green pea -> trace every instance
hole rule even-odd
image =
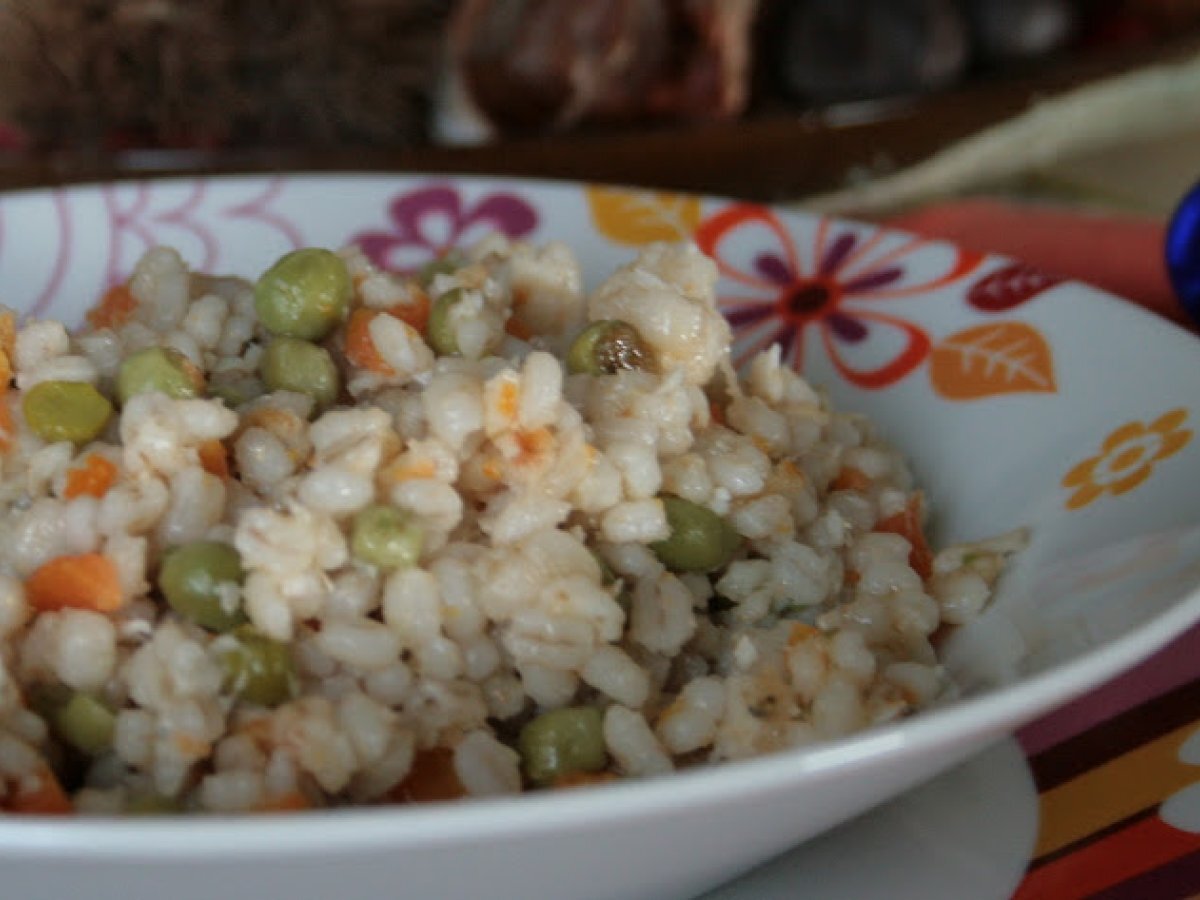
[[[592,548],[587,548],[590,554],[597,564],[600,570],[602,583],[606,585],[613,583],[617,578],[617,574],[604,557],[596,550]]]
[[[331,355],[323,348],[310,342],[290,337],[278,337],[273,339],[263,352],[259,365],[259,373],[266,388],[271,391],[284,390],[310,395],[314,400],[318,408],[328,407],[336,401],[340,390],[340,376]]]
[[[116,392],[119,402],[124,406],[136,394],[157,391],[176,399],[194,398],[200,395],[204,388],[204,377],[202,371],[180,352],[171,348],[150,347],[135,353],[124,360],[119,369],[116,380]]]
[[[593,375],[611,374],[621,370],[641,370],[652,371],[655,367],[652,352],[632,325],[619,320],[600,320],[590,324],[576,337],[568,350],[566,361],[568,370],[573,373],[585,373]]]
[[[530,721],[522,728],[518,737],[517,747],[525,773],[531,781],[544,785],[570,773],[599,771],[605,768],[607,762],[603,732],[603,715],[599,709],[591,707],[570,707],[545,713]]]
[[[177,799],[151,792],[135,794],[126,801],[125,812],[131,815],[167,815],[182,812],[182,807]]]
[[[356,558],[382,569],[406,568],[416,564],[419,558],[424,538],[423,528],[407,513],[394,507],[385,505],[374,505],[360,511],[354,518],[351,530],[351,551]]]
[[[274,334],[310,340],[318,340],[326,336],[345,317],[353,290],[351,278],[344,262],[337,254],[325,249],[307,248],[287,253],[260,277],[254,288],[256,311],[264,327]]]
[[[245,621],[240,605],[231,609],[227,599],[229,592],[225,585],[240,585],[244,578],[240,556],[235,548],[227,544],[213,541],[196,541],[173,548],[165,556],[158,577],[158,584],[167,602],[179,615],[209,630],[221,632],[230,630]]]
[[[433,350],[440,355],[445,356],[457,355],[460,351],[458,344],[456,330],[451,318],[452,310],[463,300],[464,294],[463,289],[454,289],[438,297],[431,306],[428,324],[428,341]]]
[[[297,678],[290,646],[270,639],[248,626],[241,626],[228,638],[221,638],[222,645],[217,651],[219,664],[223,672],[225,688],[241,699],[260,706],[273,707],[284,703],[296,693]]]
[[[741,538],[725,520],[709,509],[676,496],[665,495],[661,497],[671,533],[667,539],[649,545],[661,562],[670,569],[677,571],[709,572],[724,566],[740,548]]]
[[[52,722],[59,710],[68,703],[74,694],[73,690],[60,683],[35,683],[29,687],[25,695],[27,706],[47,722]]]
[[[464,262],[461,255],[456,252],[452,252],[424,264],[417,273],[416,278],[422,287],[428,287],[437,275],[446,274],[451,274],[461,268]]]
[[[114,713],[104,704],[93,696],[77,692],[62,706],[58,709],[53,717],[55,729],[63,740],[87,755],[96,756],[111,747],[116,721]]]
[[[208,392],[211,396],[223,400],[228,408],[234,409],[262,395],[265,391],[263,383],[255,376],[240,372],[215,374],[208,383]]]
[[[112,403],[89,384],[80,382],[58,381],[46,381],[38,384],[24,394],[23,411],[27,424],[41,438],[50,443],[66,441],[81,445],[93,440],[101,434],[113,411]]]

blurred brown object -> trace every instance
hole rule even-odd
[[[423,140],[448,6],[444,0],[39,0],[0,0],[0,119],[9,118],[27,133],[34,146],[96,152],[135,147],[282,147],[290,144],[329,145],[344,141],[395,147]]]
[[[943,88],[958,81],[969,61],[970,49],[962,1],[954,0],[766,0],[759,30],[767,86],[778,89],[793,103],[809,109],[835,103],[894,96]]]
[[[494,127],[504,133],[562,130],[579,125],[596,125],[657,120],[706,120],[731,118],[743,111],[749,91],[751,36],[758,0],[667,0],[653,3],[640,0],[596,0],[586,3],[566,3],[559,0],[463,0],[456,12],[451,33],[451,56],[468,98]]]

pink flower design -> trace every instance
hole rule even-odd
[[[523,237],[533,232],[538,220],[537,212],[529,203],[514,194],[499,192],[486,195],[475,204],[466,207],[458,189],[449,185],[435,184],[396,196],[388,206],[388,214],[392,224],[391,229],[363,231],[351,238],[377,266],[396,271],[414,271],[423,264],[444,254],[452,248],[466,244],[490,231],[498,231],[513,239]]]
[[[975,270],[983,255],[956,249],[946,270],[929,275],[916,275],[905,268],[906,259],[928,242],[917,237],[885,242],[897,233],[881,229],[865,239],[857,232],[823,219],[818,223],[811,247],[802,252],[783,223],[767,208],[740,204],[725,208],[702,223],[695,235],[699,247],[715,260],[723,278],[747,292],[736,296],[722,294],[718,303],[740,337],[735,362],[739,365],[774,342],[780,343],[786,360],[797,369],[803,366],[805,337],[810,328],[817,331],[824,348],[840,375],[861,388],[886,388],[907,376],[928,357],[933,342],[921,326],[873,308],[874,301],[914,296],[948,285]]]

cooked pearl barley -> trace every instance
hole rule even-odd
[[[340,726],[350,739],[361,765],[368,766],[381,759],[389,747],[399,717],[395,712],[360,691],[352,691],[340,699],[337,706],[337,715]]]
[[[205,350],[213,350],[220,340],[225,322],[229,313],[228,303],[221,297],[210,294],[194,300],[189,306],[183,320],[182,327],[197,345]]]
[[[646,702],[650,687],[648,676],[627,653],[615,646],[602,646],[588,659],[581,672],[584,681],[626,707],[639,708]]]
[[[199,790],[200,803],[204,808],[217,812],[233,812],[249,810],[263,800],[263,781],[261,773],[247,771],[233,771],[207,775],[202,779]]]
[[[490,733],[475,730],[462,739],[454,751],[454,769],[459,779],[470,795],[477,796],[492,796],[519,792],[521,788],[518,753],[498,741]]]
[[[413,683],[413,675],[408,666],[401,662],[395,662],[385,667],[369,672],[364,680],[364,686],[370,696],[390,706],[396,706],[403,703]]]
[[[630,501],[616,505],[604,515],[602,522],[602,532],[605,540],[615,543],[633,542],[642,543],[649,543],[666,539],[670,533],[665,510],[661,501],[657,499],[646,499]]]
[[[29,616],[30,611],[25,599],[22,583],[17,579],[7,575],[0,574],[0,637],[6,637],[24,625]]]
[[[138,301],[138,317],[147,325],[156,330],[165,331],[176,325],[183,317],[188,301],[188,280],[186,267],[177,251],[164,247],[154,247],[147,252],[138,263],[129,281],[130,291]]]
[[[645,648],[668,656],[677,653],[695,631],[696,623],[690,591],[675,577],[664,572],[656,579],[645,579],[638,584],[633,593],[630,629],[630,636]]]
[[[60,613],[55,655],[55,669],[62,682],[78,690],[91,691],[100,690],[111,675],[116,662],[116,630],[107,616],[85,610],[65,610]]]
[[[942,686],[942,681],[935,668],[915,662],[902,661],[889,664],[883,673],[886,680],[899,688],[911,705],[921,705],[931,702],[938,694]]]
[[[462,666],[467,677],[475,681],[483,681],[499,667],[501,660],[500,652],[493,640],[482,635],[467,642],[462,647]]]
[[[464,375],[448,373],[434,379],[422,396],[425,415],[432,433],[453,449],[460,450],[468,437],[483,427],[483,408],[481,386],[478,380]]]
[[[334,466],[329,466],[311,473],[301,480],[298,492],[299,499],[310,507],[336,518],[344,518],[364,508],[371,503],[374,493],[374,485],[369,477]]]
[[[49,559],[65,551],[66,537],[66,524],[63,514],[64,505],[60,501],[49,498],[44,498],[34,502],[20,519],[6,541],[0,545],[0,551],[18,576],[27,576]]]
[[[494,718],[507,719],[519,713],[525,705],[525,689],[523,683],[515,674],[500,672],[489,677],[483,683],[483,690],[489,713]]]
[[[606,712],[603,726],[606,746],[622,772],[634,776],[648,776],[664,774],[673,770],[673,763],[658,741],[653,731],[640,713],[614,704]]]
[[[31,788],[46,766],[54,767],[76,811],[112,814],[157,805],[220,813],[397,802],[415,765],[447,763],[468,797],[527,790],[513,738],[528,719],[571,707],[601,718],[605,754],[597,778],[644,776],[811,743],[905,715],[953,693],[930,636],[980,615],[1007,560],[1027,542],[1024,531],[940,550],[927,580],[914,569],[908,539],[873,528],[924,503],[905,462],[864,416],[837,411],[772,347],[748,360],[740,381],[729,355],[729,327],[716,303],[716,266],[690,245],[652,245],[585,296],[578,263],[563,245],[537,247],[495,234],[436,263],[437,273],[413,277],[381,271],[359,249],[304,251],[329,263],[344,314],[321,340],[345,390],[320,410],[307,394],[265,390],[259,374],[269,334],[257,316],[255,286],[241,278],[190,273],[177,252],[156,247],[139,262],[130,281],[131,308],[114,292],[102,313],[126,321],[73,334],[56,322],[26,322],[9,348],[11,432],[0,484],[0,755],[0,794]],[[103,395],[134,352],[174,347],[204,372],[207,397],[177,399],[152,391],[130,397],[89,445],[47,444],[25,421],[22,392],[47,379],[92,383]],[[221,542],[237,554],[239,578],[222,589],[231,627],[219,635],[183,618],[153,589],[167,551],[195,541]],[[564,374],[570,348],[588,324],[616,318],[635,330],[650,356],[644,369]],[[63,690],[103,703],[115,718],[110,750],[62,746],[72,736],[29,708],[29,699]],[[366,509],[409,521],[421,544],[395,568],[381,568],[353,524]],[[672,515],[683,502],[717,515],[729,532],[710,565],[662,547],[687,530]],[[84,556],[118,584],[93,611],[86,582],[60,598],[53,579],[33,574],[52,559]]]
[[[151,762],[154,743],[155,717],[151,712],[135,709],[125,709],[118,713],[114,733],[114,749],[119,758],[128,765],[139,768],[145,767]]]
[[[17,332],[14,345],[13,362],[17,370],[35,370],[46,362],[69,352],[70,338],[63,323],[45,320],[31,322]]]
[[[464,669],[462,652],[458,645],[444,637],[436,636],[415,651],[417,665],[422,675],[445,681],[451,681],[460,677]]]
[[[239,471],[246,483],[259,489],[267,489],[291,475],[295,467],[295,461],[284,444],[273,434],[265,429],[253,427],[246,430],[235,443],[235,455]]]
[[[201,467],[189,467],[178,472],[171,478],[168,508],[159,525],[159,534],[166,545],[175,545],[204,538],[208,531],[221,520],[225,508],[226,492],[223,480],[206,472]]]
[[[102,532],[112,533],[121,532],[132,534],[146,533],[167,512],[170,501],[170,492],[165,484],[157,478],[147,477],[111,489],[103,497],[98,515],[98,525]]]
[[[972,570],[960,569],[941,575],[935,575],[930,581],[930,589],[941,610],[941,620],[949,624],[960,625],[972,620],[979,615],[990,596],[990,588],[982,576]]]
[[[379,579],[374,571],[367,568],[354,568],[339,574],[333,581],[330,592],[324,608],[326,617],[350,620],[366,616],[379,606],[378,590]]]
[[[17,380],[18,387],[25,392],[43,382],[62,381],[95,384],[98,379],[98,372],[91,360],[84,356],[74,355],[65,355],[46,360],[35,368],[23,370],[22,374]]]
[[[725,699],[724,687],[718,679],[705,677],[696,679],[689,683],[674,702],[658,720],[655,730],[664,747],[674,754],[688,753],[710,744],[715,736],[716,728],[724,709]]]
[[[551,669],[532,663],[526,663],[519,666],[524,691],[535,703],[544,708],[556,708],[568,704],[578,688],[578,677],[568,670]]]
[[[395,662],[398,657],[400,648],[397,638],[385,625],[365,620],[359,624],[350,624],[342,622],[334,622],[322,629],[317,638],[317,643],[326,654],[344,664],[367,670],[383,668]]]
[[[214,753],[214,765],[219,769],[244,769],[248,770],[261,769],[265,763],[265,756],[251,736],[247,734],[237,734],[221,740]]]
[[[64,480],[75,450],[69,442],[61,442],[37,449],[29,458],[25,474],[25,490],[31,497],[45,493],[55,480],[60,478]]]
[[[349,791],[351,799],[358,801],[368,801],[380,799],[389,791],[403,780],[410,771],[415,754],[415,738],[410,730],[398,730],[393,733],[387,751],[368,769],[359,771],[351,783]]]
[[[163,346],[177,351],[181,354],[193,365],[202,369],[204,365],[204,356],[196,340],[186,331],[176,330],[166,335],[163,341]]]
[[[626,442],[618,442],[609,446],[605,452],[621,474],[627,496],[634,499],[644,499],[656,496],[662,485],[662,474],[654,449],[641,444]]]
[[[814,698],[812,708],[812,722],[820,734],[826,737],[836,737],[844,735],[863,727],[864,721],[864,712],[860,692],[850,680],[841,676],[834,676],[826,683],[821,691]]]

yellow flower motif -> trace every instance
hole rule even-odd
[[[1188,417],[1187,409],[1177,408],[1162,415],[1148,425],[1135,421],[1120,426],[1107,437],[1097,455],[1086,459],[1071,469],[1062,479],[1062,487],[1073,491],[1065,503],[1067,509],[1074,510],[1087,506],[1105,493],[1120,495],[1129,492],[1148,479],[1157,463],[1177,453],[1191,441],[1192,431],[1181,427]]]

